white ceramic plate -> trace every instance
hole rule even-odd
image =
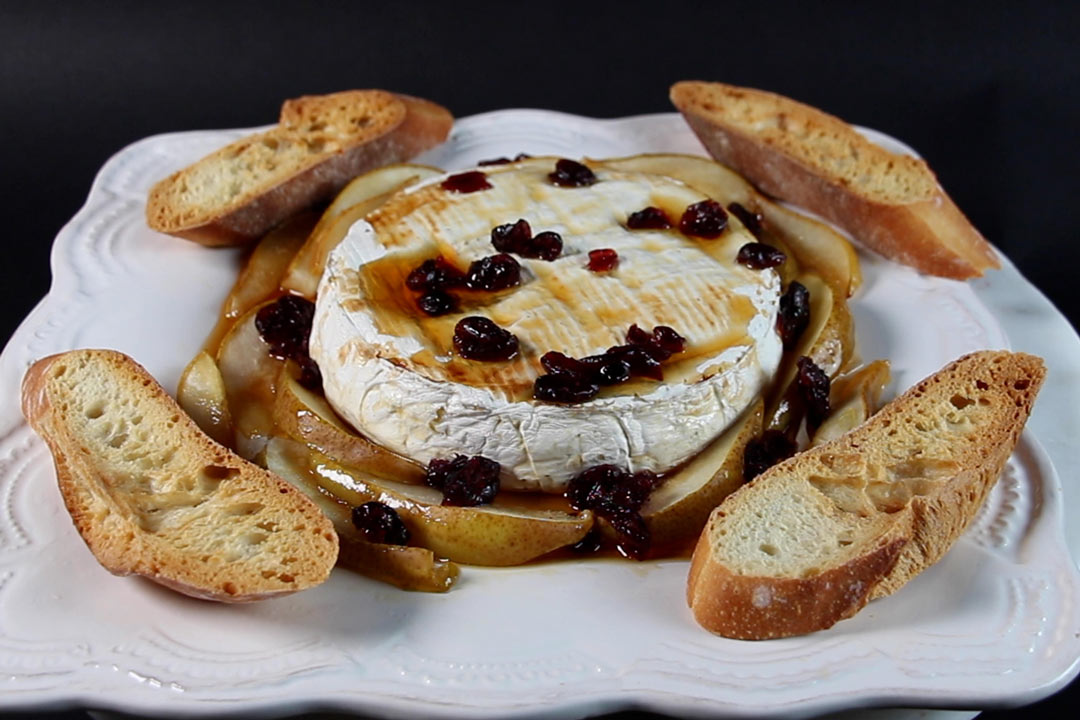
[[[896,392],[968,350],[1009,346],[1045,356],[1050,374],[1029,425],[1002,479],[974,524],[944,560],[899,591],[825,633],[752,644],[713,637],[694,624],[683,598],[687,562],[588,562],[510,569],[465,568],[459,586],[446,595],[407,594],[342,571],[317,589],[275,601],[241,607],[193,601],[138,579],[112,577],[93,561],[62,508],[46,448],[22,422],[17,401],[20,378],[31,360],[75,347],[112,347],[133,355],[170,389],[208,331],[238,267],[239,252],[206,248],[151,232],[143,220],[145,194],[152,182],[240,135],[243,131],[177,133],[150,138],[124,149],[101,169],[86,205],[60,233],[52,253],[53,288],[10,340],[0,363],[0,708],[74,704],[137,713],[215,714],[239,711],[279,715],[317,708],[402,716],[420,713],[440,717],[577,716],[636,707],[677,715],[795,716],[870,705],[978,707],[1034,701],[1062,686],[1078,672],[1080,579],[1068,553],[1080,549],[1080,517],[1064,515],[1065,500],[1079,498],[1080,344],[1068,324],[1011,265],[969,285],[926,277],[864,254],[865,284],[853,300],[862,356],[891,359]],[[650,151],[703,152],[675,114],[602,121],[540,111],[502,111],[459,120],[449,144],[418,160],[455,170],[487,157],[524,152],[601,157]],[[871,132],[876,141],[903,150],[898,142]]]

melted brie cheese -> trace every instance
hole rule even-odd
[[[727,230],[715,240],[687,238],[676,230],[627,230],[627,215],[649,206],[661,206],[676,223],[683,209],[705,196],[670,178],[594,168],[599,182],[587,187],[563,188],[547,182],[554,160],[535,159],[507,166],[483,168],[493,188],[464,195],[442,189],[441,178],[401,193],[353,227],[330,256],[319,289],[309,351],[322,370],[327,401],[361,432],[390,449],[422,463],[459,454],[482,455],[500,463],[509,474],[502,487],[562,491],[569,479],[588,467],[605,463],[662,473],[691,458],[715,438],[757,397],[778,367],[782,347],[774,329],[781,281],[773,270],[751,270],[734,262],[739,247],[755,239],[731,216]],[[425,259],[441,255],[463,270],[471,262],[495,253],[489,238],[493,226],[528,219],[534,234],[551,229],[563,236],[563,254],[553,262],[516,257],[522,266],[522,285],[495,293],[462,291],[460,313],[430,319],[416,308],[416,294],[405,288],[405,276]],[[579,358],[625,343],[626,330],[635,323],[645,329],[667,324],[687,339],[687,350],[664,363],[664,381],[638,380],[604,389],[596,399],[579,405],[547,404],[530,399],[533,381],[543,372],[538,358],[551,349]],[[484,315],[519,337],[521,354],[508,362],[473,362],[454,355],[451,335],[458,319]],[[601,274],[586,270],[588,250],[614,248],[619,256],[618,268]]]

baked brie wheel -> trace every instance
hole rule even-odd
[[[696,539],[711,510],[745,481],[749,448],[770,436],[795,437],[807,412],[799,397],[799,357],[808,356],[826,377],[837,377],[852,366],[854,331],[846,299],[860,283],[858,260],[850,244],[828,227],[770,202],[734,173],[705,158],[682,155],[639,155],[601,161],[536,158],[450,174],[422,165],[390,165],[353,180],[318,219],[298,217],[262,239],[230,293],[205,352],[188,367],[178,391],[181,402],[245,456],[262,463],[319,502],[342,538],[344,565],[409,590],[446,591],[458,573],[456,564],[520,565],[564,548],[611,548],[635,558],[678,556]],[[881,362],[838,379],[831,396],[835,410],[809,440],[843,433],[870,415],[889,372]],[[806,323],[784,343],[780,328],[799,315]],[[806,303],[790,303],[799,285]]]
[[[668,176],[609,168],[602,162],[588,162],[589,182],[559,184],[555,158],[534,158],[433,179],[403,190],[353,226],[330,255],[319,286],[309,351],[321,370],[326,399],[356,430],[388,449],[423,464],[460,454],[490,458],[502,465],[502,488],[562,493],[570,480],[589,467],[605,464],[663,474],[693,458],[725,431],[765,390],[781,365],[782,346],[775,328],[782,280],[773,268],[754,269],[736,261],[740,248],[757,240],[736,215],[720,210],[722,227],[694,221],[690,209],[711,201],[703,192]],[[540,358],[552,351],[571,358],[596,356],[625,343],[634,325],[647,331],[664,325],[685,339],[685,348],[662,363],[662,380],[639,377],[602,388],[594,398],[578,403],[545,402],[533,396],[537,379],[546,372]],[[501,252],[493,244],[493,230],[525,220],[533,235],[556,233],[563,243],[556,257],[528,257],[510,252],[519,280],[510,286],[487,291],[472,277]],[[517,338],[517,354],[502,360],[468,359],[454,345],[455,330],[464,318],[485,318]],[[433,315],[422,309],[422,295],[410,288],[410,273],[434,260],[466,277],[451,291],[452,311]],[[652,222],[633,222],[630,217],[651,207]],[[595,258],[614,259],[609,270]]]

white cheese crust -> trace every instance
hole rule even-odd
[[[459,454],[484,456],[500,462],[506,472],[502,487],[562,492],[571,478],[592,465],[609,463],[630,469],[664,472],[690,459],[721,433],[757,397],[776,372],[782,349],[775,327],[781,281],[775,272],[750,270],[733,262],[739,246],[754,239],[733,217],[726,233],[716,240],[689,240],[676,231],[629,231],[624,226],[628,214],[659,202],[682,208],[705,197],[675,180],[649,175],[608,171],[596,163],[597,184],[581,188],[558,188],[545,181],[554,160],[538,159],[499,168],[483,168],[494,188],[464,195],[442,191],[438,179],[408,191],[420,200],[357,223],[330,256],[319,289],[309,351],[322,370],[327,399],[357,430],[395,452],[423,463]],[[525,217],[535,232],[554,230],[564,237],[564,254],[554,262],[520,259],[523,284],[489,304],[446,319],[448,327],[465,315],[486,315],[519,336],[523,355],[506,371],[518,384],[530,383],[541,371],[537,358],[549,349],[580,357],[623,343],[626,331],[633,322],[647,329],[670,324],[688,340],[689,367],[664,382],[638,382],[607,389],[594,400],[578,405],[547,404],[524,397],[508,383],[485,386],[456,381],[439,363],[468,363],[454,356],[446,332],[384,333],[378,308],[356,281],[357,271],[385,258],[445,255],[461,266],[495,252],[489,241],[491,227]],[[586,271],[587,251],[607,247],[616,249],[621,260],[615,272],[600,274]],[[739,299],[748,312],[732,313],[726,306]]]

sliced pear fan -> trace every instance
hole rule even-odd
[[[205,345],[205,349],[212,354],[216,352],[221,340],[244,313],[278,293],[282,277],[298,250],[305,242],[318,217],[315,212],[304,212],[292,218],[270,232],[257,243],[224,302],[221,314]]]
[[[274,432],[273,410],[278,375],[285,362],[269,355],[269,346],[264,342],[255,325],[255,317],[262,304],[248,311],[234,325],[222,340],[216,358],[223,382],[234,427],[234,439],[231,446],[242,456],[250,460],[258,455]]]
[[[890,368],[887,360],[877,360],[834,380],[831,386],[830,395],[831,413],[816,431],[811,439],[811,446],[819,445],[834,439],[857,427],[867,420],[878,409],[882,392],[890,380]]]
[[[234,431],[223,378],[214,359],[207,352],[202,351],[187,365],[180,378],[177,390],[177,400],[182,409],[190,416],[203,431],[217,442],[231,447],[234,440]]]
[[[377,477],[413,483],[422,483],[425,473],[424,468],[355,433],[338,418],[326,400],[302,387],[290,374],[288,367],[283,367],[278,382],[273,414],[276,425],[285,434],[318,450],[341,464],[367,472]]]
[[[307,469],[309,457],[306,448],[290,440],[276,437],[267,442],[262,458],[268,469],[298,488],[314,501],[333,523],[340,542],[338,565],[402,589],[430,592],[444,592],[451,588],[459,574],[459,568],[455,563],[438,557],[428,548],[368,542],[351,522],[351,508],[323,491]]]

